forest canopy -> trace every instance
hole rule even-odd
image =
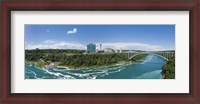
[[[164,64],[162,68],[163,72],[163,78],[166,79],[175,79],[175,57],[171,57],[166,64]]]
[[[138,55],[132,59],[129,59],[127,55],[123,53],[114,53],[110,54],[100,53],[86,53],[86,51],[84,50],[69,50],[51,49],[38,49],[34,50],[26,50],[25,53],[25,57],[26,61],[36,62],[37,64],[38,60],[42,60],[45,62],[60,62],[59,66],[60,65],[63,66],[67,66],[73,68],[85,68],[99,66],[104,66],[111,65],[122,62],[122,63],[134,61],[139,61],[143,60],[146,56],[147,55]]]

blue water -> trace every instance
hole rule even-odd
[[[122,65],[118,65],[106,67],[102,67],[85,69],[78,70],[60,69],[49,69],[39,68],[32,64],[25,64],[25,79],[162,79],[162,67],[166,62],[167,61],[158,56],[151,54],[147,56],[146,56],[144,60],[141,62],[133,62],[128,64]]]

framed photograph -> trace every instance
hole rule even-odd
[[[1,1],[1,52],[1,81],[0,92],[1,103],[131,103],[138,104],[171,103],[200,104],[199,87],[199,78],[199,0],[171,0],[167,1],[161,0],[103,0],[70,0],[35,0],[12,0],[6,1]]]

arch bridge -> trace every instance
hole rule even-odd
[[[154,52],[125,52],[123,53],[127,55],[126,56],[130,59],[131,59],[138,55],[143,54],[153,54],[158,56],[166,60],[167,60],[171,57],[175,56],[175,52],[162,52],[158,51],[160,52],[156,51],[152,51]]]

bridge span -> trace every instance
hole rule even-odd
[[[166,60],[167,60],[171,57],[175,56],[175,52],[161,52],[156,51],[152,52],[125,52],[123,53],[127,55],[126,56],[130,59],[131,59],[138,55],[143,54],[154,54]]]

